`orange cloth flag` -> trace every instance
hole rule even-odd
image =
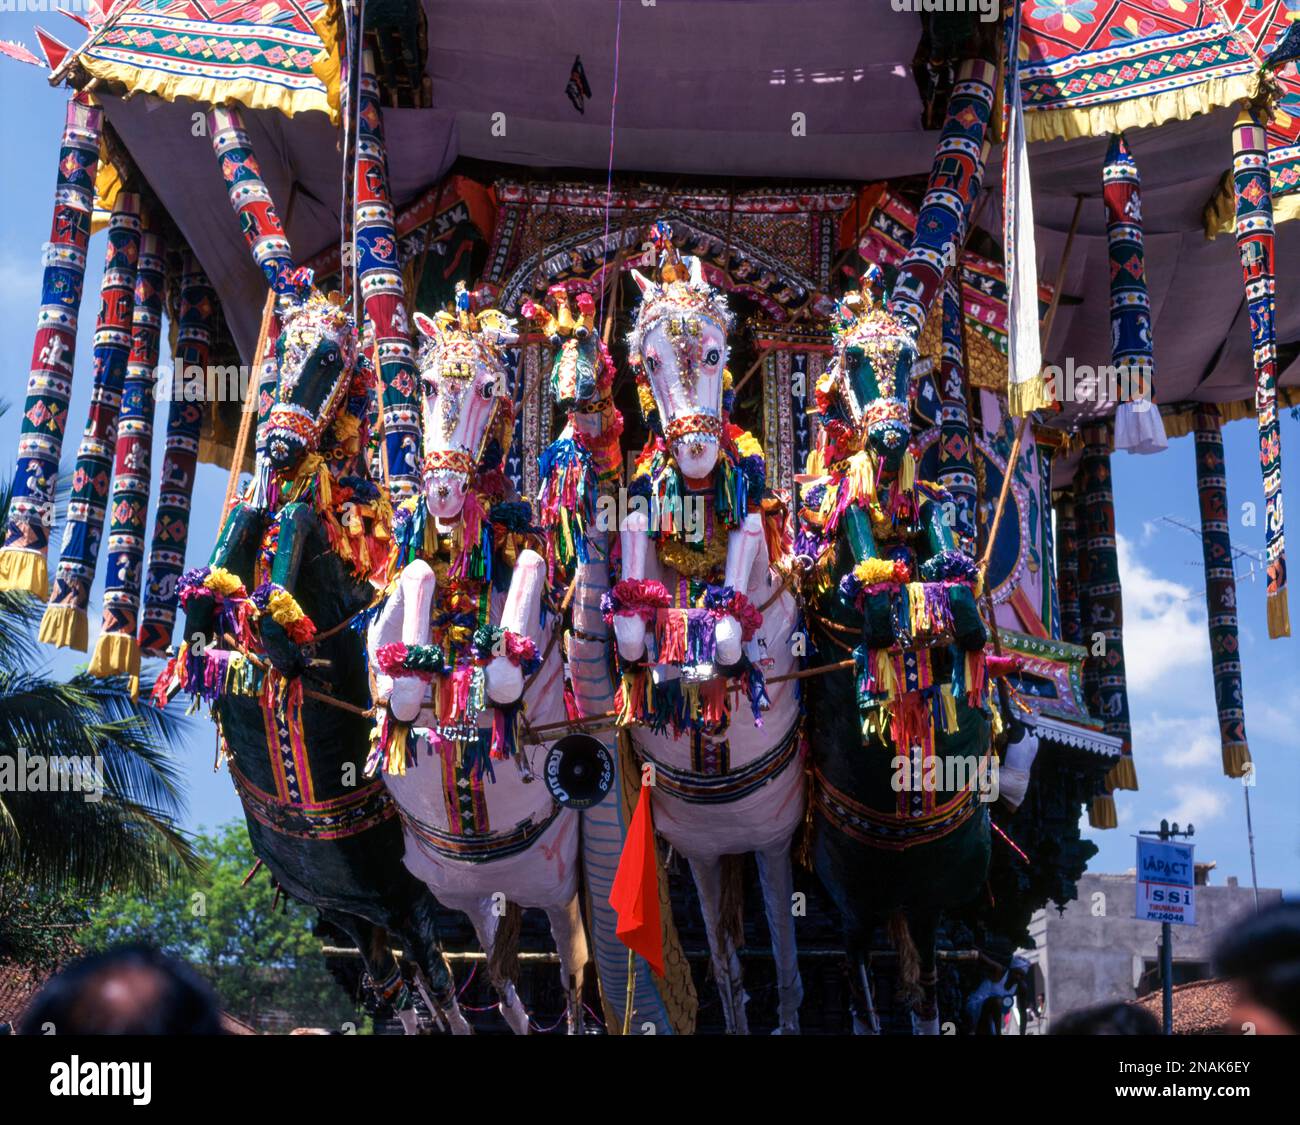
[[[643,785],[623,848],[609,898],[610,905],[617,913],[616,934],[625,945],[647,961],[659,977],[664,976],[664,956],[661,923],[656,849],[650,803],[650,788]]]

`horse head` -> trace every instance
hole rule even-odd
[[[527,299],[522,306],[523,316],[532,320],[554,348],[550,387],[552,398],[558,410],[567,415],[601,410],[610,399],[614,375],[614,365],[608,349],[595,329],[595,306],[589,282],[569,281],[550,286],[545,305]],[[578,309],[575,317],[570,297]]]
[[[819,395],[819,407],[824,416],[842,415],[852,428],[852,442],[860,448],[868,447],[878,455],[883,473],[897,472],[910,440],[908,391],[912,367],[917,357],[916,341],[903,323],[887,310],[874,291],[880,280],[880,271],[872,265],[864,276],[860,292],[850,294],[838,303],[833,329],[836,350]]]
[[[643,296],[629,340],[630,361],[638,371],[638,385],[649,392],[662,432],[682,474],[696,481],[709,475],[718,461],[724,429],[724,380],[728,355],[727,336],[733,320],[724,295],[706,282],[699,258],[681,259],[668,244],[657,283],[635,270],[631,272]],[[668,241],[660,229],[660,242]]]
[[[456,310],[429,317],[417,312],[414,318],[420,334],[420,374],[423,388],[425,457],[424,486],[428,513],[444,521],[460,515],[474,479],[499,461],[513,418],[504,351],[518,342],[514,321],[495,308],[472,312],[468,294],[458,285]]]
[[[328,433],[347,398],[357,361],[357,337],[354,323],[337,294],[327,296],[310,287],[310,276],[305,276],[296,288],[278,298],[281,329],[276,345],[278,376],[275,402],[268,417],[265,448],[268,461],[273,469],[286,473],[294,471],[308,454],[320,451]]]

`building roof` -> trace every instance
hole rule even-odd
[[[1226,1024],[1233,1008],[1235,997],[1234,987],[1230,982],[1221,980],[1203,980],[1176,985],[1173,989],[1174,1034],[1189,1035],[1218,1035],[1229,1034]],[[1132,1002],[1145,1008],[1158,1018],[1162,1018],[1162,993],[1158,990]]]

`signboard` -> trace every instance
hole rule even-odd
[[[1195,926],[1195,907],[1193,845],[1138,836],[1137,842],[1136,919]]]

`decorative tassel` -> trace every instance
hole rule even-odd
[[[1256,386],[1255,404],[1258,421],[1259,457],[1266,505],[1265,526],[1268,634],[1272,639],[1290,635],[1284,536],[1280,431],[1277,416],[1277,348],[1275,328],[1275,237],[1266,131],[1252,110],[1243,110],[1235,125],[1233,174],[1236,203],[1236,235],[1250,317]]]
[[[1118,823],[1114,799],[1110,794],[1099,794],[1093,797],[1089,810],[1089,822],[1091,827],[1103,830],[1116,828]]]
[[[98,637],[94,651],[88,667],[89,674],[101,677],[127,674],[130,678],[131,697],[134,702],[138,697],[140,666],[140,650],[135,637],[129,634],[104,632]]]

